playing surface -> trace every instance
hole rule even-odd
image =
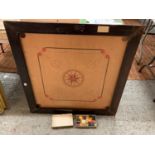
[[[70,108],[92,108],[96,109],[105,108],[110,105],[113,95],[120,68],[124,54],[126,46],[127,41],[124,41],[121,36],[108,36],[66,35],[42,34],[34,34],[26,33],[24,38],[21,38],[21,41],[24,54],[34,93],[37,103],[42,107]]]

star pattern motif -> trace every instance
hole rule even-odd
[[[73,87],[79,86],[83,81],[83,76],[79,71],[75,70],[70,70],[66,72],[65,71],[64,77],[64,81],[66,85]]]

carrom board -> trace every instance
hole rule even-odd
[[[113,115],[116,113],[118,106],[132,61],[138,45],[142,32],[142,27],[138,26],[107,25],[66,23],[53,23],[19,22],[13,22],[5,21],[5,26],[21,78],[31,111],[34,112],[60,112],[91,113]]]

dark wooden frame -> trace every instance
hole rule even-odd
[[[31,112],[48,113],[65,113],[69,112],[76,113],[81,113],[85,114],[86,113],[106,115],[115,115],[117,111],[118,107],[123,91],[132,63],[135,54],[142,34],[143,32],[143,27],[141,26],[114,25],[104,25],[105,26],[109,26],[110,28],[109,32],[107,33],[97,32],[98,25],[99,26],[104,26],[100,24],[99,25],[95,24],[86,24],[56,23],[40,23],[26,22],[8,21],[4,21],[4,23],[7,34],[13,53],[17,65],[18,73],[19,73],[21,78],[22,84],[27,83],[27,87],[24,87],[24,89],[28,102],[30,109]],[[31,33],[54,34],[63,34],[86,35],[95,35],[124,36],[124,39],[127,39],[128,41],[125,53],[123,60],[118,78],[114,92],[114,93],[110,107],[109,107],[105,109],[78,109],[70,108],[72,109],[64,108],[42,108],[37,105],[35,99],[33,92],[32,87],[25,60],[20,41],[20,37],[24,37],[24,33]]]

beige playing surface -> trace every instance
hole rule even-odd
[[[115,87],[126,46],[127,42],[122,40],[123,36],[109,36],[65,35],[43,34],[33,34],[27,33],[25,38],[21,38],[21,41],[32,85],[35,97],[38,104],[42,107],[65,108],[85,108],[102,109],[110,105]]]

